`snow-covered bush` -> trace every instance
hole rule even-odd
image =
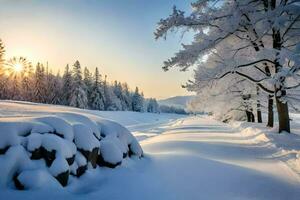
[[[121,164],[123,159],[129,156],[133,156],[142,157],[143,152],[139,144],[133,135],[124,127],[115,122],[103,119],[92,117],[90,118],[85,116],[72,113],[61,113],[57,115],[40,117],[0,118],[0,188],[7,187],[14,187],[18,189],[42,189],[47,187],[56,188],[68,185],[68,180],[70,175],[78,177],[85,173],[89,169],[94,168],[98,165],[113,168]]]

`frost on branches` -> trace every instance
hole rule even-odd
[[[259,112],[261,109],[260,100],[263,96],[266,98],[268,114],[268,125],[273,127],[273,100],[276,104],[279,122],[279,132],[284,131],[290,132],[290,126],[289,109],[298,110],[300,97],[299,93],[300,45],[300,6],[299,1],[291,0],[282,1],[270,0],[226,0],[222,1],[214,0],[200,0],[191,4],[192,8],[192,12],[188,15],[174,7],[173,12],[170,16],[160,21],[155,32],[156,39],[161,38],[166,38],[168,33],[179,30],[193,32],[194,38],[191,44],[184,44],[182,49],[171,58],[164,63],[163,69],[167,70],[173,67],[178,67],[184,71],[193,66],[197,66],[195,80],[188,82],[186,86],[189,90],[195,91],[199,93],[199,102],[205,101],[203,95],[203,91],[210,87],[214,90],[218,90],[213,83],[217,80],[229,88],[228,77],[233,81],[237,79],[244,79],[249,82],[246,90],[253,90],[249,93],[256,94],[256,106]],[[230,92],[223,101],[229,102],[229,96],[235,96],[234,92]],[[243,83],[237,82],[235,84],[244,88],[244,80]],[[216,104],[219,100],[213,98]],[[223,111],[213,111],[219,114]],[[223,93],[226,88],[221,91]]]

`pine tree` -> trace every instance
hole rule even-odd
[[[106,78],[107,78],[105,75],[105,79],[103,85],[104,96],[104,100],[105,110],[115,111],[120,110],[121,110],[121,103],[120,101],[114,93],[113,89],[115,88],[113,86],[108,85]]]
[[[70,105],[71,94],[71,90],[73,82],[72,75],[69,68],[69,65],[66,65],[64,73],[62,79],[62,94],[61,103],[64,105]]]
[[[125,100],[125,98],[123,92],[122,84],[119,82],[115,81],[114,84],[113,91],[116,97],[118,98],[121,105],[121,110],[127,110],[127,106]]]
[[[8,78],[6,74],[5,75],[4,62],[4,58],[5,48],[3,43],[1,39],[0,40],[0,99],[6,99],[7,97],[8,87],[7,89],[8,82]]]
[[[148,102],[147,108],[147,112],[156,113],[160,112],[159,111],[159,106],[155,98],[150,98]]]
[[[135,90],[135,91],[132,97],[132,110],[136,112],[143,112],[144,103],[144,99],[142,95],[142,94],[139,93],[139,90],[137,86]]]
[[[105,103],[104,96],[104,92],[102,87],[101,86],[101,78],[97,67],[95,70],[94,79],[94,83],[92,88],[91,97],[90,95],[91,108],[97,110],[104,110],[105,108],[104,101]]]
[[[141,106],[142,108],[140,112],[145,112],[147,108],[146,109],[147,104],[146,106],[145,101],[144,94],[145,93],[141,92],[140,103],[141,101]]]
[[[4,58],[5,48],[3,43],[1,39],[0,40],[0,61],[1,67],[4,62]]]
[[[15,100],[21,100],[20,89],[20,83],[19,78],[17,74],[13,74],[11,78],[9,79],[11,79],[10,90],[9,88],[10,99]]]
[[[128,83],[123,83],[122,87],[123,93],[124,101],[126,108],[125,110],[131,111],[132,109],[132,99],[131,94],[129,90],[129,88],[127,84]]]
[[[24,68],[21,75],[22,82],[21,83],[21,92],[22,100],[28,101],[32,101],[34,96],[34,72],[32,64],[29,62],[26,64],[24,64]]]
[[[107,81],[107,77],[105,74],[105,78],[103,84],[104,100],[105,111],[106,109],[107,111],[110,104],[111,100],[111,96],[109,91],[109,87]]]
[[[48,72],[48,64],[46,70],[41,63],[37,63],[35,72],[30,62],[27,62],[25,58],[21,57],[19,59],[13,58],[16,62],[11,64],[11,68],[7,69],[7,66],[4,66],[4,45],[0,39],[0,99],[9,99],[30,101],[42,103],[59,104],[83,108],[90,108],[98,110],[110,110],[114,111],[121,110],[134,110],[139,112],[143,111],[144,99],[143,94],[138,92],[138,88],[136,88],[136,93],[134,94],[130,91],[126,82],[122,84],[116,80],[114,84],[109,84],[106,79],[102,81],[98,68],[96,68],[94,78],[85,66],[83,79],[79,61],[74,62],[72,73],[67,64],[62,78],[59,73],[55,76],[50,69]],[[14,70],[15,64],[17,63],[22,64],[23,69],[20,73]]]
[[[51,103],[52,93],[53,92],[51,87],[50,87],[53,77],[53,75],[51,69],[49,73],[49,70],[48,63],[47,61],[45,72],[45,93],[44,95],[45,103],[49,104]]]
[[[121,101],[114,93],[113,91],[113,87],[111,87],[113,86],[109,87],[109,92],[111,101],[109,106],[108,109],[108,110],[113,111],[118,111],[122,110],[122,106]]]
[[[38,63],[36,67],[35,75],[34,80],[34,99],[32,99],[36,102],[43,103],[45,103],[45,93],[46,89],[45,80],[46,76],[45,75],[45,70],[42,64]]]
[[[61,104],[62,89],[61,78],[58,72],[56,76],[52,74],[51,70],[50,73],[48,75],[47,87],[48,93],[47,99],[49,104]]]
[[[72,90],[70,101],[70,106],[81,108],[88,108],[88,102],[87,95],[85,91],[85,86],[83,82],[82,77],[81,67],[79,61],[76,61],[73,66],[72,76],[73,78],[73,82],[71,92]]]
[[[84,69],[84,74],[83,72],[84,77],[83,80],[85,87],[86,95],[87,93],[88,105],[91,109],[92,107],[91,96],[93,88],[93,79],[92,75],[86,66]]]

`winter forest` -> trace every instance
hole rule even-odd
[[[62,76],[58,72],[55,76],[48,64],[45,66],[41,63],[37,63],[35,69],[29,61],[24,57],[14,57],[8,60],[4,60],[5,48],[1,40],[0,41],[0,89],[0,99],[18,100],[50,104],[71,106],[84,109],[119,111],[151,112],[155,113],[159,112],[159,106],[155,98],[145,99],[142,93],[137,86],[134,91],[131,92],[126,82],[122,84],[116,80],[112,85],[108,83],[105,75],[104,80],[97,67],[92,74],[86,66],[82,71],[80,62],[76,61],[72,66],[67,65]]]
[[[0,43],[0,199],[21,200],[63,200],[67,199],[110,200],[195,200],[199,199],[218,200],[246,199],[265,200],[299,200],[300,194],[300,0],[138,0],[103,0],[99,1],[43,0],[38,1],[0,0]]]

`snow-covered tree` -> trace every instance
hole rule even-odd
[[[5,70],[4,63],[4,58],[5,48],[3,43],[1,39],[0,40],[0,99],[6,99],[8,90],[7,92],[8,77]]]
[[[96,68],[95,71],[94,78],[94,82],[92,88],[91,94],[90,97],[90,103],[91,109],[100,110],[104,110],[105,108],[104,101],[105,103],[104,94],[104,93],[101,81],[101,76],[100,76],[98,68]]]
[[[160,105],[159,108],[160,112],[165,113],[170,113],[183,114],[187,114],[187,112],[182,108],[171,106],[164,105]]]
[[[104,80],[103,84],[104,100],[104,101],[105,110],[107,110],[110,105],[111,101],[111,97],[109,86],[107,82],[107,77],[106,74]]]
[[[33,101],[41,103],[45,103],[46,95],[45,96],[46,86],[46,77],[45,70],[44,66],[40,63],[37,63],[35,72],[34,81],[34,96]]]
[[[4,58],[5,48],[3,43],[1,39],[0,40],[0,59],[1,67],[4,63]]]
[[[109,86],[108,89],[108,91],[107,96],[110,100],[108,104],[107,110],[114,111],[118,111],[122,110],[122,105],[121,101],[115,94],[113,90],[113,86]]]
[[[92,75],[87,67],[84,68],[84,74],[83,72],[84,77],[83,80],[85,87],[86,95],[87,93],[88,103],[89,107],[92,107],[91,102],[92,104],[91,100],[91,96],[93,88],[93,79]]]
[[[119,100],[121,104],[121,110],[128,110],[128,103],[129,103],[125,96],[125,91],[124,93],[123,88],[121,82],[116,81],[114,82],[113,91],[115,95]]]
[[[96,68],[94,78],[86,66],[82,77],[81,67],[79,61],[76,61],[71,72],[69,65],[66,66],[62,78],[59,73],[55,76],[52,72],[51,68],[48,68],[48,62],[46,70],[42,63],[37,63],[35,71],[33,71],[33,68],[30,62],[24,57],[14,57],[6,62],[4,59],[4,45],[0,39],[0,99],[24,100],[42,103],[67,105],[82,108],[88,108],[99,110],[111,110],[115,111],[122,110],[133,110],[133,94],[126,83],[121,84],[121,83],[115,80],[115,84],[108,84],[106,75],[104,81],[102,81],[98,68]],[[138,93],[137,100],[134,104],[136,111],[144,111],[142,103],[144,99],[143,94]]]
[[[71,96],[72,92],[71,90],[73,82],[72,76],[71,72],[69,68],[69,65],[66,65],[64,73],[62,79],[62,98],[61,103],[64,105],[70,105],[71,100]]]
[[[48,91],[47,95],[47,99],[49,104],[61,104],[62,98],[61,100],[62,92],[62,80],[58,72],[57,75],[53,75],[51,69],[48,75],[47,84],[47,91]]]
[[[34,72],[33,67],[31,63],[26,61],[26,62],[23,63],[23,69],[21,73],[21,92],[22,100],[28,101],[32,101],[32,100],[34,96]]]
[[[121,103],[119,99],[114,93],[113,88],[113,86],[110,86],[107,81],[107,77],[106,75],[103,83],[104,99],[105,110],[115,111],[123,109],[122,108]]]
[[[88,108],[88,102],[87,95],[85,91],[85,86],[82,77],[81,67],[79,61],[76,61],[73,66],[72,77],[73,77],[73,81],[71,87],[70,106],[81,108]]]
[[[132,98],[131,93],[130,91],[127,83],[123,83],[122,86],[123,96],[124,100],[123,98],[124,101],[125,107],[124,111],[125,110],[131,111],[132,109]]]
[[[182,70],[186,70],[190,67],[204,61],[206,56],[213,54],[218,56],[217,63],[222,63],[222,67],[217,67],[215,77],[221,78],[233,73],[250,81],[264,92],[269,94],[269,106],[273,95],[276,101],[279,121],[279,132],[284,131],[290,132],[288,108],[288,103],[294,107],[299,93],[294,90],[300,86],[298,73],[299,73],[299,8],[299,2],[292,0],[281,1],[271,0],[272,1],[260,0],[255,1],[249,0],[238,0],[234,1],[228,0],[221,1],[213,0],[201,0],[191,4],[193,9],[191,14],[186,16],[183,12],[174,7],[173,12],[169,17],[160,21],[155,34],[156,38],[165,37],[169,31],[173,31],[182,28],[186,31],[193,31],[195,34],[194,40],[191,44],[183,45],[183,49],[170,59],[164,63],[164,69],[167,70],[174,66],[180,67]]]
[[[158,113],[159,111],[159,106],[155,98],[150,98],[148,101],[147,108],[147,112],[154,113]]]
[[[144,104],[144,96],[143,98],[142,94],[139,93],[139,90],[137,86],[135,90],[135,91],[132,97],[132,110],[136,112],[143,112]]]

